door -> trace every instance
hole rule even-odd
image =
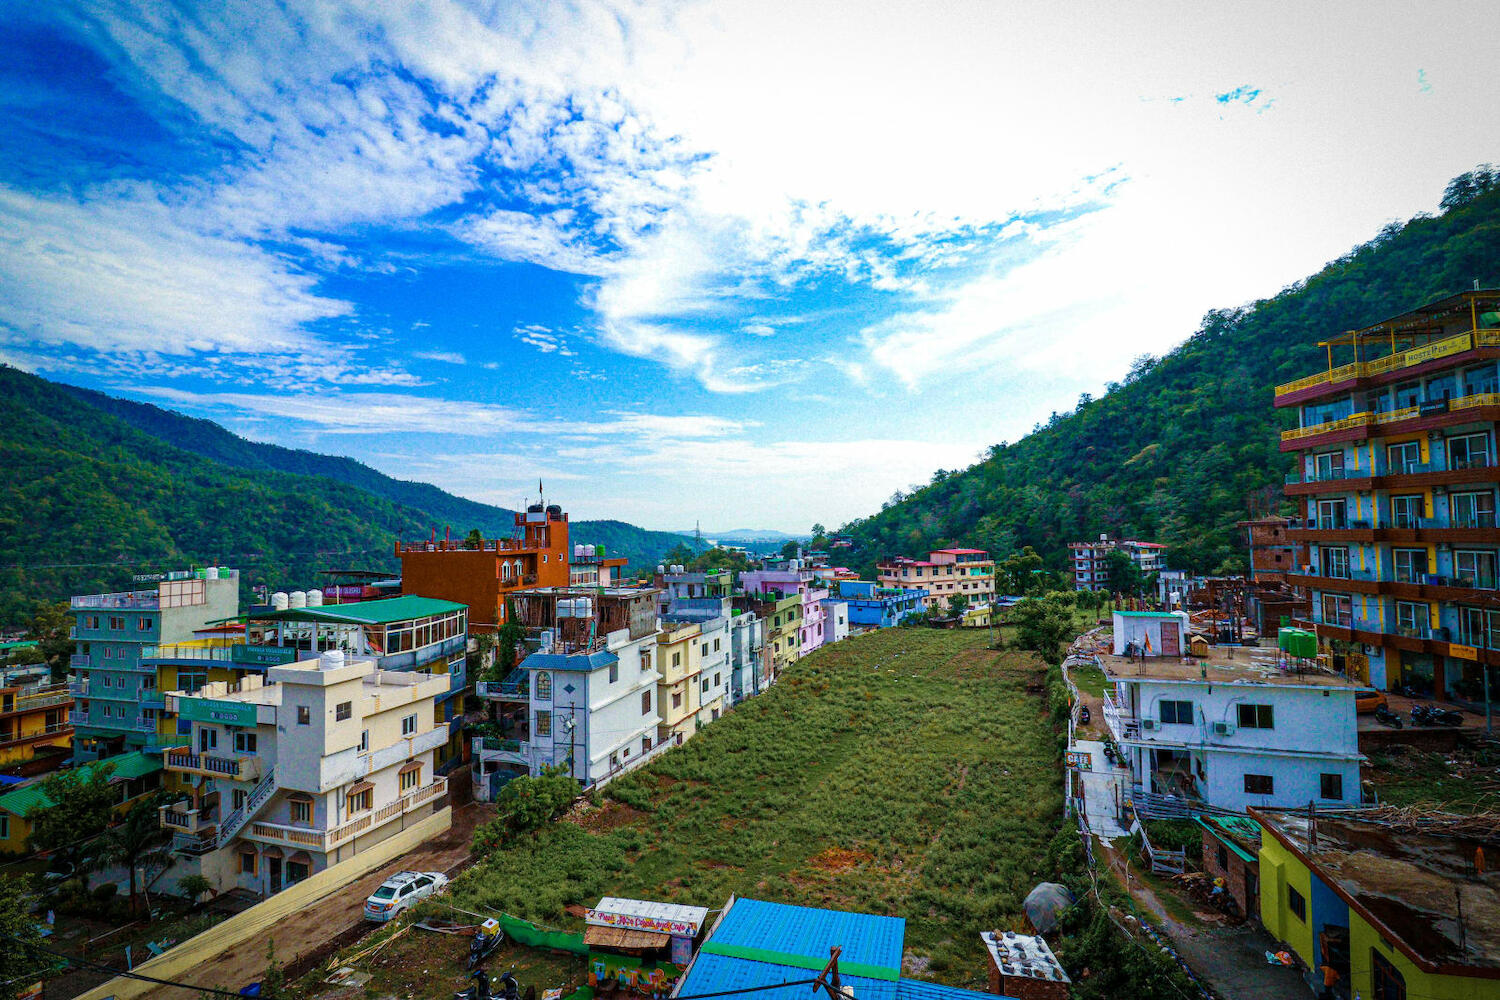
[[[282,859],[278,857],[272,857],[268,859],[269,863],[269,891],[273,894],[281,891],[283,874],[282,867]]]
[[[1161,634],[1161,656],[1177,656],[1181,655],[1180,632],[1180,623],[1176,621],[1163,621],[1160,626]]]

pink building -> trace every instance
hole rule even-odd
[[[802,569],[795,559],[787,569],[770,569],[744,572],[740,574],[741,587],[749,594],[760,594],[778,592],[787,596],[800,594],[802,617],[799,633],[799,656],[806,655],[831,638],[826,627],[826,610],[822,602],[829,598],[830,593],[825,582],[809,570]]]

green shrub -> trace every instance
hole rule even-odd
[[[89,893],[90,897],[97,903],[107,903],[115,897],[118,891],[118,886],[112,882],[107,882],[94,887]]]

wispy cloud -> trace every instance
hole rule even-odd
[[[465,356],[459,352],[444,351],[420,350],[411,352],[411,356],[415,358],[454,365],[463,365],[467,363]]]

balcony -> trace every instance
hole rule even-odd
[[[1139,720],[1129,708],[1119,705],[1112,696],[1106,694],[1103,698],[1103,710],[1107,724],[1117,740],[1139,739],[1141,733]]]
[[[155,610],[159,608],[159,594],[156,589],[139,591],[80,596],[73,596],[70,603],[72,609],[135,610]]]
[[[1285,405],[1291,400],[1282,398],[1328,386],[1385,375],[1443,358],[1447,358],[1471,350],[1500,345],[1500,330],[1474,330],[1369,361],[1354,362],[1277,386],[1274,392],[1278,405]]]
[[[196,833],[176,832],[173,837],[172,848],[173,852],[189,856],[202,856],[213,852],[217,847],[217,841],[211,830],[206,833]]]
[[[1282,451],[1298,450],[1308,445],[1297,443],[1335,433],[1382,428],[1422,418],[1441,417],[1446,414],[1454,415],[1454,419],[1440,420],[1426,426],[1460,423],[1484,419],[1480,413],[1469,414],[1465,411],[1500,406],[1500,393],[1478,393],[1453,399],[1430,401],[1386,411],[1362,411],[1349,416],[1312,425],[1286,430],[1281,433]],[[1370,433],[1355,433],[1347,440],[1363,440]]]
[[[70,684],[45,684],[31,689],[24,689],[15,697],[13,709],[8,709],[0,714],[8,714],[12,712],[28,712],[65,705],[75,700]]]
[[[22,731],[18,730],[13,732],[0,731],[0,748],[20,745],[40,740],[61,736],[72,733],[74,728],[71,722],[49,725],[37,730],[29,731]]]
[[[261,763],[259,758],[249,756],[233,757],[196,753],[185,750],[168,750],[163,757],[166,769],[180,772],[250,782],[258,780],[261,772]]]
[[[92,667],[92,660],[90,656],[86,654],[71,654],[69,660],[70,669],[86,669]]]
[[[215,804],[202,809],[185,808],[186,800],[159,808],[159,821],[161,826],[179,833],[196,835],[213,833],[217,828],[218,808]]]
[[[242,831],[241,836],[260,841],[308,849],[326,853],[355,837],[378,828],[402,815],[432,804],[447,794],[447,778],[439,778],[431,784],[412,791],[368,814],[358,817],[330,830],[253,821]]]
[[[168,643],[142,646],[140,653],[140,660],[163,661],[205,661],[226,662],[244,666],[275,666],[293,662],[303,655],[312,656],[316,654],[289,647],[238,643],[214,646],[206,646],[187,643]]]

